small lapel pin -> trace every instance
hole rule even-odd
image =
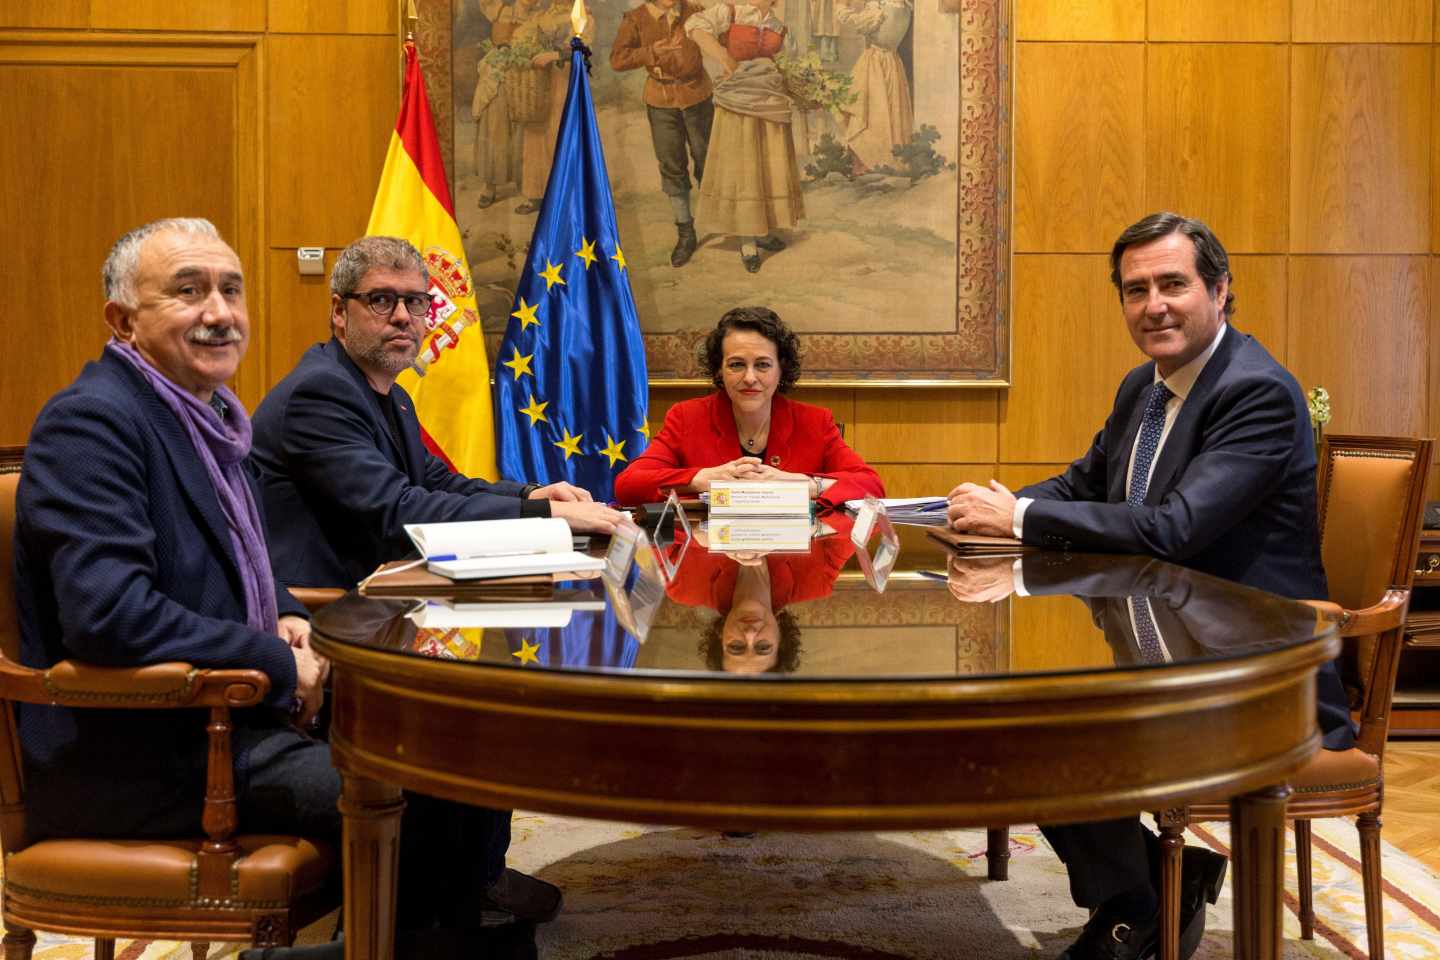
[[[772,455],[770,458],[770,465],[778,467],[781,461],[780,455]]]

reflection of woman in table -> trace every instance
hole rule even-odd
[[[791,129],[792,101],[773,58],[785,44],[786,27],[773,11],[774,0],[750,0],[744,3],[718,3],[686,20],[685,31],[705,55],[722,66],[724,75],[714,86],[715,110],[696,220],[704,230],[741,237],[741,260],[748,272],[759,271],[761,249],[775,253],[787,245],[774,231],[792,228],[805,216],[800,175]]]
[[[720,614],[706,629],[698,644],[698,652],[709,669],[734,673],[792,672],[798,668],[801,651],[801,629],[787,605],[828,596],[854,549],[844,530],[813,542],[808,553],[732,554],[704,550],[701,543],[692,543],[666,592],[677,603],[713,608]]]

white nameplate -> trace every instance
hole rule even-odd
[[[805,481],[784,481],[770,482],[748,481],[711,481],[709,488],[709,514],[713,517],[738,516],[809,516],[811,507],[809,496],[811,484]]]
[[[813,522],[806,518],[743,518],[719,518],[710,520],[707,527],[709,549],[718,552],[743,551],[793,551],[808,552],[813,534]]]

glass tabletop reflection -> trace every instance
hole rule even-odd
[[[817,517],[808,527],[748,531],[698,522],[632,528],[593,551],[606,557],[606,570],[585,579],[567,578],[522,595],[472,584],[415,597],[377,597],[354,591],[315,614],[314,631],[325,639],[409,656],[464,662],[484,668],[770,681],[931,679],[1143,669],[1245,656],[1309,641],[1329,630],[1312,607],[1146,557],[1029,551],[982,557],[958,557],[918,526],[861,523],[843,512]]]

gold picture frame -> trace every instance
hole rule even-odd
[[[701,322],[657,325],[650,318],[663,313],[664,296],[651,296],[650,285],[689,282],[699,274],[670,269],[667,263],[645,275],[643,259],[631,253],[629,237],[642,231],[626,223],[619,182],[644,176],[657,180],[652,159],[649,171],[622,158],[610,160],[627,260],[643,260],[631,276],[643,327],[652,386],[707,385],[695,352],[707,328],[737,296],[772,305],[803,335],[804,381],[812,386],[956,386],[990,388],[1010,385],[1012,315],[1013,0],[913,0],[915,22],[932,24],[954,18],[959,66],[955,70],[956,127],[945,175],[954,177],[953,266],[941,253],[943,270],[915,281],[915,296],[935,295],[939,277],[953,281],[954,317],[948,316],[948,294],[943,309],[896,316],[912,298],[890,291],[885,294],[890,310],[865,307],[862,322],[850,317],[847,329],[826,329],[824,318],[834,313],[782,305],[773,301],[785,274],[768,275],[769,265],[754,277],[754,293],[737,294],[729,273],[715,286]],[[474,78],[474,43],[468,38],[457,53],[456,19],[478,15],[479,0],[417,0],[416,39],[466,248],[497,214],[477,209],[466,185],[470,161],[457,156],[457,121],[465,142],[471,124],[468,89],[457,88],[456,68],[464,67]],[[837,288],[837,300],[853,289],[856,303],[886,282],[903,283],[894,270],[851,271],[842,263],[823,279]],[[481,306],[493,357],[510,309]],[[658,265],[675,235],[647,223],[645,239]],[[601,41],[596,41],[591,84],[598,102],[605,94],[603,72],[610,70]],[[744,281],[724,242],[712,242],[715,269],[728,269]],[[490,283],[497,304],[508,301],[504,278]],[[587,0],[601,20],[608,8],[601,0]],[[477,289],[487,285],[471,251]],[[789,0],[792,3],[835,2],[835,0]],[[672,309],[671,312],[689,316],[700,311]],[[629,3],[615,0],[621,13]],[[915,126],[922,124],[916,107]]]

